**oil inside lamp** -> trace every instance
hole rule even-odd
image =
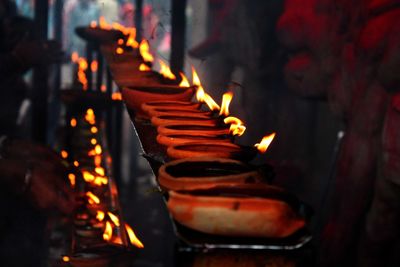
[[[129,240],[131,244],[139,248],[144,248],[144,247],[143,243],[139,240],[133,230],[128,224],[124,224],[126,230],[128,234]]]
[[[264,153],[265,153],[275,137],[276,133],[274,132],[273,134],[267,135],[262,138],[261,142],[254,145],[258,150],[259,152]]]

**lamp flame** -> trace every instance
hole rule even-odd
[[[137,48],[139,47],[139,43],[136,40],[136,28],[132,27],[133,28],[128,28],[129,34],[128,38],[126,42],[126,46],[129,46],[133,48]]]
[[[62,150],[61,153],[61,157],[65,159],[68,157],[68,152],[64,150]]]
[[[120,55],[124,53],[124,49],[120,47],[117,47],[115,53],[116,51],[116,54]]]
[[[113,230],[110,222],[108,221],[106,221],[104,233],[103,231],[103,239],[106,241],[110,241],[112,237]]]
[[[139,46],[139,51],[142,57],[145,62],[152,62],[154,61],[154,57],[153,56],[150,52],[150,48],[148,42],[146,40],[142,40]]]
[[[118,217],[114,214],[110,212],[107,212],[108,215],[111,220],[115,225],[115,226],[119,227],[120,225],[120,221]]]
[[[151,71],[151,68],[145,64],[143,63],[141,63],[139,67],[139,71],[143,71],[141,72],[147,71]]]
[[[96,219],[101,222],[102,221],[103,221],[105,217],[105,213],[102,211],[98,210],[96,214]]]
[[[93,182],[95,178],[95,176],[94,175],[87,171],[83,171],[82,173],[83,179],[87,182]]]
[[[74,118],[73,117],[70,121],[71,128],[72,127],[76,127],[77,123],[77,120]]]
[[[188,80],[186,76],[181,72],[180,71],[180,75],[182,79],[179,85],[179,87],[190,87],[190,85]]]
[[[224,123],[226,124],[230,124],[230,130],[229,128],[230,133],[234,136],[242,136],[244,133],[246,129],[246,128],[241,120],[235,117],[232,116],[224,118]]]
[[[100,200],[96,195],[89,191],[87,192],[86,193],[87,198],[88,196],[88,200],[89,204],[93,205],[94,204],[100,204]]]
[[[112,100],[117,101],[121,101],[122,99],[122,94],[119,92],[113,92],[111,96]]]
[[[104,17],[105,16],[100,16],[99,21],[99,25],[101,29],[107,30],[111,30],[112,28],[110,24],[108,24]]]
[[[90,22],[90,27],[92,28],[96,28],[97,26],[97,21],[94,21],[94,20]]]
[[[176,78],[176,77],[172,72],[169,66],[163,61],[159,59],[160,68],[160,73],[163,77],[168,79],[175,80]]]
[[[229,106],[232,100],[233,96],[233,92],[228,92],[224,94],[223,94],[221,106],[220,115],[228,116],[229,114]]]
[[[144,247],[143,243],[139,240],[131,227],[127,224],[125,224],[125,228],[128,234],[129,239],[131,244],[139,248],[144,248]]]
[[[97,72],[98,68],[98,62],[97,60],[93,60],[91,63],[90,67],[92,72]]]
[[[274,132],[273,134],[267,135],[262,138],[261,142],[254,145],[259,151],[261,153],[265,153],[273,140],[274,140],[276,133]]]
[[[75,187],[76,181],[76,177],[73,173],[69,173],[68,176],[68,178],[72,187]]]

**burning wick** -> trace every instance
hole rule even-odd
[[[65,159],[68,157],[68,152],[64,150],[62,150],[61,153],[61,157]]]
[[[120,222],[118,217],[112,213],[111,212],[107,212],[108,215],[111,220],[115,225],[115,226],[119,227],[120,226]]]
[[[234,136],[242,136],[244,133],[246,129],[246,128],[241,120],[235,117],[232,116],[224,118],[224,123],[226,124],[230,124],[230,127],[229,132]]]
[[[144,247],[143,243],[139,240],[134,232],[131,227],[127,224],[125,224],[125,228],[128,234],[129,239],[131,244],[139,248],[144,248]]]
[[[95,178],[95,176],[89,172],[87,171],[83,171],[82,176],[83,174],[83,180],[84,178],[85,182],[93,182]]]
[[[180,75],[182,79],[179,85],[179,87],[190,87],[189,81],[188,80],[185,75],[181,72],[180,71]]]
[[[142,40],[139,46],[139,51],[142,57],[145,62],[152,62],[154,61],[154,57],[153,56],[150,52],[150,48],[148,42],[146,40]]]
[[[233,97],[233,92],[228,92],[224,94],[223,94],[221,106],[221,109],[219,115],[228,117],[227,116],[229,115],[229,107]]]
[[[275,132],[269,135],[265,136],[264,136],[260,143],[255,144],[254,146],[258,149],[260,153],[265,153],[275,137],[276,133]]]
[[[220,108],[218,104],[213,100],[211,96],[206,93],[205,93],[204,89],[201,84],[199,77],[193,66],[192,67],[192,83],[198,87],[196,93],[196,99],[201,103],[206,103],[206,104],[209,108],[212,111],[216,111],[220,110]]]
[[[176,77],[172,72],[169,66],[163,61],[159,59],[160,69],[160,74],[165,78],[173,80],[176,80]]]
[[[90,133],[96,134],[98,132],[98,128],[94,126],[92,127],[91,127],[90,131],[92,132]]]
[[[86,195],[88,198],[88,200],[89,204],[93,205],[94,204],[100,204],[100,200],[97,196],[92,193],[93,192],[88,191],[86,194]]]
[[[105,228],[103,235],[103,239],[106,241],[110,241],[112,237],[113,230],[112,229],[111,223],[108,221],[106,221]]]

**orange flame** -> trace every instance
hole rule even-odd
[[[93,192],[88,191],[87,193],[86,191],[86,197],[87,195],[89,204],[93,205],[94,204],[100,204],[100,200],[97,196],[92,193]]]
[[[105,176],[105,169],[102,167],[95,167],[95,171],[98,175],[103,176]]]
[[[269,135],[264,136],[260,143],[258,143],[254,145],[261,153],[265,153],[272,142],[274,139],[276,134],[275,132]]]
[[[224,94],[223,94],[221,106],[220,115],[228,116],[229,114],[229,106],[232,100],[233,96],[233,92],[228,92]]]
[[[70,262],[70,258],[67,256],[63,256],[62,258],[63,262]]]
[[[153,56],[150,52],[150,48],[148,42],[146,40],[142,40],[139,46],[139,50],[142,57],[145,62],[152,62],[154,61],[154,57]]]
[[[205,92],[203,86],[202,88],[201,82],[198,75],[193,66],[192,67],[192,83],[197,86],[196,97],[197,101],[202,103],[206,103],[209,108],[213,111],[220,110],[220,108],[218,104],[214,101],[212,97]]]
[[[159,59],[160,69],[160,73],[163,77],[168,79],[175,80],[176,78],[176,77],[172,72],[169,66],[163,61]]]
[[[98,68],[98,62],[97,60],[93,60],[91,63],[90,67],[92,72],[97,72]]]
[[[216,103],[212,97],[206,93],[204,93],[204,101],[207,105],[211,111],[215,111],[220,110],[220,106]]]
[[[180,71],[180,75],[182,79],[179,85],[179,87],[190,87],[190,85],[188,80],[186,76],[181,72]]]
[[[73,52],[71,55],[71,60],[73,63],[77,63],[79,59],[79,56],[77,52]]]
[[[122,99],[122,94],[119,92],[113,92],[111,96],[112,100],[117,101],[121,101]]]
[[[75,187],[76,181],[76,177],[73,173],[69,173],[68,176],[68,178],[72,187]]]
[[[93,21],[90,22],[90,27],[92,28],[96,28],[97,26],[97,22],[93,20]]]
[[[61,153],[61,157],[65,159],[68,157],[68,152],[64,150],[62,150]]]
[[[87,182],[93,182],[95,178],[95,176],[94,175],[87,171],[83,171],[82,173],[83,179]]]
[[[73,163],[73,164],[75,167],[79,167],[79,162],[75,160]]]
[[[108,220],[105,225],[105,229],[103,233],[103,239],[106,241],[110,241],[112,237],[113,230],[110,222]]]
[[[100,16],[99,21],[99,25],[101,29],[107,30],[111,30],[112,28],[110,24],[108,24],[104,17],[105,16]]]
[[[192,65],[192,81],[193,85],[200,86],[201,86],[201,83],[198,75],[196,71]]]
[[[71,128],[72,127],[76,127],[77,123],[77,120],[74,118],[73,117],[70,121]]]
[[[120,221],[118,217],[114,214],[110,212],[107,212],[108,215],[111,220],[115,225],[115,226],[119,227],[120,225]]]
[[[103,221],[105,217],[105,213],[102,211],[98,210],[96,214],[96,219],[101,222],[102,221]]]
[[[96,176],[96,177],[93,182],[93,184],[95,184],[97,186],[107,185],[108,183],[108,178],[106,177]]]
[[[95,124],[95,115],[93,109],[89,108],[90,109],[87,109],[85,116],[85,120],[90,124],[92,125]]]
[[[88,152],[88,156],[92,156],[101,155],[102,151],[102,149],[100,145],[98,144],[93,148],[95,149],[93,149]]]
[[[107,88],[103,83],[100,88],[101,92],[106,92]]]
[[[98,132],[98,128],[94,126],[92,127],[91,127],[90,131],[92,132],[90,133],[96,134]]]
[[[96,155],[94,158],[94,162],[95,166],[100,166],[102,161],[102,157],[100,155]]]
[[[127,224],[125,224],[125,228],[128,234],[129,239],[131,244],[139,248],[144,248],[144,246],[143,244],[138,238],[131,227]]]
[[[224,118],[224,123],[226,124],[230,124],[230,130],[229,128],[230,133],[234,136],[242,136],[244,133],[246,129],[246,128],[241,120],[235,117],[232,116]]]
[[[120,55],[124,53],[124,49],[120,47],[117,47],[116,49],[116,53]]]
[[[71,58],[73,62],[78,64],[78,71],[77,73],[78,81],[82,84],[84,91],[85,89],[86,91],[88,82],[85,71],[86,71],[88,67],[88,63],[86,59],[82,57],[79,57],[78,53],[74,52],[73,54],[72,52]]]
[[[142,71],[151,71],[151,68],[145,64],[143,63],[141,63],[139,67],[139,70]]]
[[[132,27],[133,28],[128,28],[129,34],[128,38],[126,42],[126,46],[129,46],[135,49],[139,47],[139,43],[136,40],[136,28]]]
[[[117,44],[119,45],[123,45],[124,44],[124,40],[120,38],[119,40],[118,38]]]

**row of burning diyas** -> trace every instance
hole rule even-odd
[[[135,111],[136,115],[149,119],[158,131],[157,142],[167,147],[167,154],[172,159],[180,159],[166,164],[160,168],[158,179],[160,185],[169,195],[167,205],[174,219],[187,227],[206,233],[221,235],[278,238],[287,237],[305,226],[305,220],[298,213],[297,199],[282,189],[266,184],[266,176],[271,176],[271,169],[263,172],[239,160],[249,160],[256,155],[257,151],[264,153],[275,137],[275,133],[265,136],[261,142],[252,147],[241,146],[233,143],[234,136],[243,134],[246,128],[241,120],[235,117],[229,116],[229,105],[233,97],[232,93],[225,93],[220,107],[204,90],[195,71],[193,71],[193,86],[176,87],[166,86],[123,88],[122,94],[127,106]],[[195,93],[198,102],[190,102]],[[209,109],[201,108],[205,105]],[[184,75],[182,81],[186,81]]]
[[[61,155],[71,166],[71,171],[68,175],[71,186],[75,191],[80,204],[74,217],[74,223],[75,235],[79,242],[74,242],[78,247],[75,248],[75,252],[81,249],[89,249],[94,247],[111,245],[129,248],[134,246],[142,249],[143,245],[137,237],[130,226],[121,220],[119,206],[115,204],[116,198],[113,188],[115,185],[110,177],[110,168],[108,152],[102,143],[102,125],[98,123],[93,109],[89,108],[84,114],[71,118],[69,123],[70,145],[70,151],[61,151]]]

